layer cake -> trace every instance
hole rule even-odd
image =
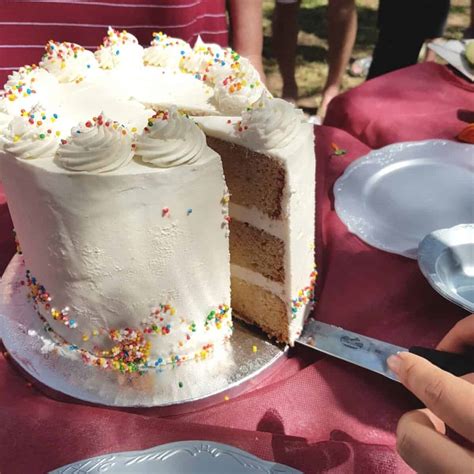
[[[257,325],[277,340],[293,344],[311,308],[314,285],[314,151],[312,126],[306,123],[302,113],[284,100],[272,98],[247,60],[230,50],[198,41],[193,49],[186,43],[156,32],[150,47],[144,50],[130,33],[111,30],[95,54],[71,43],[48,43],[39,67],[26,66],[10,76],[0,100],[0,169],[16,231],[26,264],[25,290],[55,341],[81,356],[85,363],[132,373],[205,358],[228,339],[232,331],[231,307],[235,316]]]

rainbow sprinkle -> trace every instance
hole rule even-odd
[[[299,309],[309,303],[314,302],[314,293],[317,276],[318,274],[316,268],[310,275],[310,281],[309,285],[302,289],[298,292],[298,296],[291,300],[291,305],[292,319],[295,319]]]
[[[208,330],[211,322],[214,322],[217,329],[221,329],[224,321],[229,317],[229,313],[230,307],[225,304],[221,304],[216,310],[211,310],[207,316],[204,325]]]
[[[99,48],[116,46],[116,45],[129,43],[138,44],[138,42],[136,38],[125,30],[120,31],[116,29],[109,27],[107,34],[103,39],[103,44]],[[117,50],[115,54],[119,54],[119,50]]]
[[[45,112],[34,108],[29,112],[24,109],[21,109],[20,114],[26,121],[27,119],[29,125],[38,129],[38,134],[36,135],[36,139],[43,140],[47,137],[53,136],[58,138],[62,133],[58,130],[54,130],[54,124],[59,117],[57,113],[50,115]],[[13,138],[13,142],[17,142],[21,140],[21,136],[16,134]]]
[[[0,92],[0,97],[4,97],[12,102],[22,97],[26,97],[36,93],[33,83],[36,81],[35,73],[38,69],[38,65],[34,65],[21,67],[18,71],[9,76],[7,84],[14,81],[14,85],[8,87],[3,91]]]
[[[20,244],[15,230],[13,230],[14,238],[16,249],[16,253],[20,255],[22,254],[22,252]]]
[[[27,299],[33,301],[33,306],[36,310],[38,306],[42,306],[54,319],[59,321],[69,328],[74,329],[78,327],[77,322],[69,316],[70,308],[67,306],[59,310],[51,306],[52,301],[51,297],[44,287],[38,283],[36,278],[32,276],[30,270],[26,270],[26,284],[28,288]],[[20,284],[25,285],[24,280]]]
[[[72,59],[77,59],[80,53],[84,52],[85,50],[83,47],[77,44],[68,42],[57,42],[50,40],[45,47],[45,53],[42,58],[41,61],[53,63],[58,62],[61,69],[66,69],[66,61]]]

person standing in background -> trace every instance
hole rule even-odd
[[[322,93],[321,103],[318,109],[318,115],[324,118],[328,104],[335,96],[339,94],[342,83],[342,79],[349,63],[355,42],[357,33],[357,12],[355,0],[329,0],[327,17],[328,25],[328,72],[325,84]]]
[[[205,42],[216,43],[222,46],[228,46],[228,26],[225,0],[78,0],[70,2],[60,0],[44,1],[28,1],[20,2],[8,0],[0,0],[0,88],[6,81],[8,74],[26,64],[38,63],[46,44],[49,40],[74,42],[94,51],[102,41],[108,26],[118,29],[125,29],[137,37],[141,45],[149,45],[154,31],[162,31],[169,35],[183,39],[193,45],[199,34]],[[234,48],[241,54],[248,57],[258,70],[263,73],[261,56],[262,44],[262,0],[229,0],[229,6],[233,32]]]
[[[263,67],[262,55],[263,45],[263,37],[262,16],[263,4],[262,0],[229,0],[228,5],[229,16],[231,28],[231,34],[230,43],[233,49],[248,59],[259,73],[262,81],[265,82],[265,75]]]
[[[417,63],[421,48],[426,41],[442,36],[450,5],[450,0],[380,0],[378,16],[379,33],[368,77],[370,79],[394,70]],[[318,111],[319,116],[324,118],[329,103],[340,91],[343,76],[349,63],[357,34],[357,10],[355,0],[328,0],[327,16],[328,28],[328,71]],[[298,32],[298,20],[299,0],[276,0],[273,22],[273,46],[283,80],[283,90],[282,97],[293,102],[299,97],[295,76],[295,61]]]
[[[322,92],[321,104],[318,111],[319,115],[324,116],[327,106],[331,99],[339,93],[343,75],[347,67],[355,41],[357,30],[357,14],[354,0],[329,0],[327,13],[328,29],[328,72],[326,82]],[[295,65],[298,31],[298,22],[299,0],[276,0],[272,26],[272,39],[274,51],[283,81],[282,98],[295,103],[299,95],[295,76]]]
[[[396,0],[380,0],[378,14],[378,26],[379,32],[373,55],[373,59],[369,71],[367,79],[371,79],[386,73],[405,67],[416,64],[422,47],[426,41],[443,36],[444,29],[450,8],[450,0]]]
[[[298,97],[298,90],[295,75],[295,66],[297,42],[299,28],[298,23],[299,0],[276,0],[272,23],[272,44],[274,53],[278,63],[280,73],[283,81],[282,98],[291,102],[295,103]]]

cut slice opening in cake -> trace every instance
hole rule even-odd
[[[197,119],[207,135],[207,144],[221,156],[230,196],[230,219],[231,303],[234,316],[261,328],[272,338],[292,345],[300,333],[304,322],[312,308],[315,279],[314,258],[314,221],[315,163],[312,126],[302,121],[295,109],[291,105],[277,99],[263,101],[267,110],[264,116],[255,118],[262,110],[247,112],[241,120],[208,117]],[[293,120],[297,128],[285,129],[285,119],[277,125],[282,140],[275,140],[275,128],[265,129],[272,114],[278,114],[280,108],[284,109],[286,122]],[[288,141],[285,133],[294,136]]]

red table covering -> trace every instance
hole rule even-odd
[[[305,472],[364,473],[388,473],[411,472],[394,451],[394,431],[400,414],[418,405],[416,400],[397,383],[306,349],[298,348],[275,375],[251,392],[201,411],[163,419],[153,409],[123,410],[87,406],[48,398],[23,378],[5,358],[0,358],[0,473],[43,472],[80,459],[115,451],[144,449],[159,444],[178,440],[205,439],[231,444],[266,459],[288,464]],[[319,319],[371,336],[401,345],[434,345],[450,327],[466,313],[437,294],[422,277],[415,261],[371,248],[349,233],[335,214],[333,207],[332,185],[348,164],[369,151],[369,147],[344,130],[323,126],[316,128],[317,178],[317,251],[320,274],[316,315]],[[422,121],[431,123],[430,137],[448,136],[452,128],[446,129],[445,122],[427,112]],[[411,110],[407,103],[404,115],[414,129],[422,114],[421,109]],[[5,210],[0,216],[1,234],[5,243],[12,228]],[[385,145],[390,142],[393,132],[388,115],[378,127],[387,130]],[[418,68],[407,68],[398,80],[412,83],[412,74],[419,74]],[[370,81],[357,90],[358,99],[373,93]],[[445,75],[435,76],[433,88],[446,88]],[[348,151],[344,156],[332,156],[332,143]],[[450,94],[455,105],[461,89],[451,84]],[[354,129],[358,127],[359,114],[355,114],[346,122]],[[2,246],[2,256],[11,255],[12,249],[11,242]],[[401,131],[398,139],[413,138],[409,127],[404,135]],[[455,115],[456,105],[445,114]],[[351,101],[340,104],[350,109]],[[361,114],[362,121],[368,114]]]
[[[427,62],[405,68],[368,81],[362,87],[358,87],[338,96],[330,103],[324,124],[345,130],[372,148],[377,148],[399,141],[420,140],[434,138],[444,138],[453,139],[468,122],[474,122],[474,84],[453,70],[445,66],[431,62]]]

